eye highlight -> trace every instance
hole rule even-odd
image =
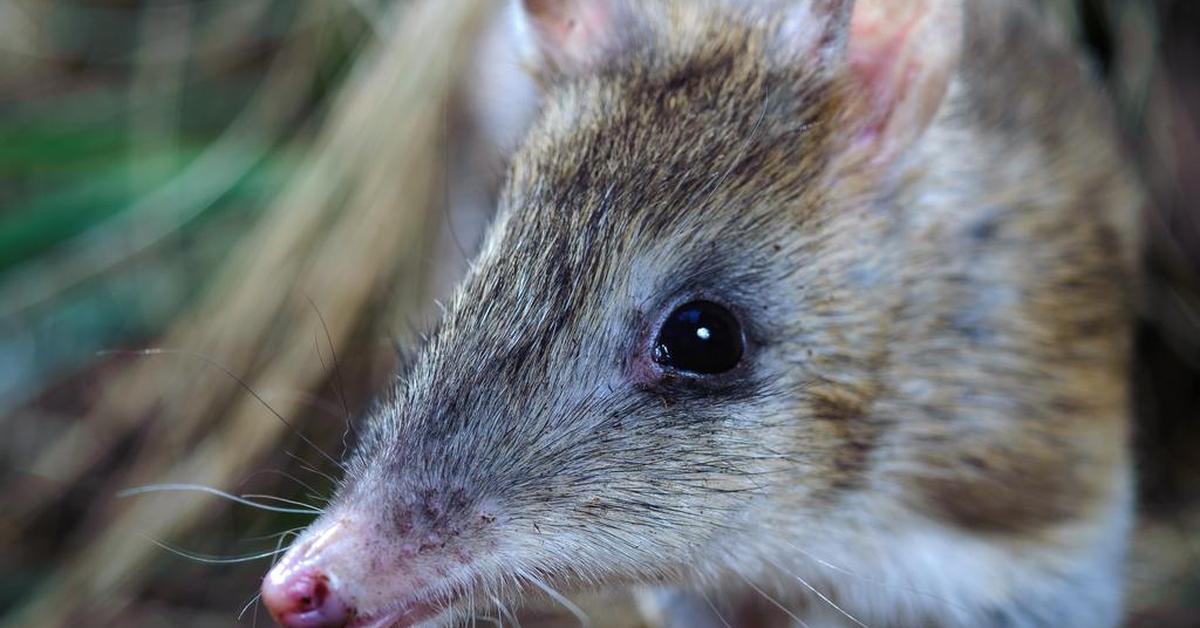
[[[675,309],[664,322],[659,332],[653,348],[653,358],[656,363],[676,370],[701,375],[713,375],[729,371],[738,365],[745,350],[744,336],[740,323],[729,309],[711,301],[698,300],[686,303]]]

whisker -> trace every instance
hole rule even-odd
[[[751,588],[773,605],[775,606],[803,628],[812,628],[788,608],[757,586],[748,578],[740,574],[739,575],[745,582]]]
[[[709,596],[701,589],[697,589],[698,594],[699,593],[710,609],[725,628],[732,628],[732,625],[727,621]]]
[[[284,531],[271,534],[245,538],[246,539],[239,539],[239,542],[253,542],[269,540],[277,540],[281,537],[290,533],[305,529],[305,526],[299,527]]]
[[[474,627],[476,619],[480,619],[500,628],[503,628],[503,623],[500,622],[498,618],[486,615],[472,615],[471,619],[472,621],[472,627]]]
[[[300,391],[285,389],[278,390],[274,389],[260,389],[260,393],[268,402],[283,401],[292,401],[319,412],[323,416],[330,416],[340,420],[343,416],[341,408],[337,404],[310,393]]]
[[[512,624],[516,628],[522,628],[520,623],[516,617],[498,597],[494,595],[489,595],[489,597],[496,606],[501,616]]]
[[[281,555],[286,543],[289,550],[291,545],[289,537],[297,536],[304,528],[294,528],[281,534],[276,544],[276,555],[272,557],[272,568],[277,564],[280,555]]]
[[[227,367],[203,354],[185,350],[178,350],[158,348],[129,351],[104,351],[98,352],[98,356],[117,355],[152,356],[163,355],[170,355],[188,357],[195,359],[221,371],[228,376],[294,433],[304,442],[319,453],[336,467],[344,470],[344,466],[301,432],[281,414],[277,411],[255,390],[244,380]]]
[[[471,628],[476,628],[476,619],[475,596],[474,598],[475,591],[473,586],[470,586],[468,598],[469,600],[469,607],[468,613],[470,617]]]
[[[800,576],[789,571],[773,561],[765,559],[777,569],[794,578],[803,586],[832,608],[855,624],[863,628],[870,628],[851,614],[842,608]]]
[[[591,621],[587,614],[577,605],[539,579],[526,572],[520,571],[519,575],[539,589],[573,615],[579,621],[581,628],[586,628],[591,626]]]
[[[123,490],[117,493],[118,499],[147,493],[162,492],[197,492],[215,495],[237,503],[267,511],[296,514],[320,514],[320,512],[309,509],[286,508],[258,503],[208,486],[193,484],[159,484],[137,487]]]
[[[163,549],[184,558],[198,562],[210,564],[233,564],[253,561],[274,556],[284,551],[284,549],[277,549],[270,551],[246,555],[228,557],[200,554],[174,547],[166,543],[153,538],[146,537],[153,543]]]
[[[236,621],[240,622],[243,618],[247,611],[254,605],[258,602],[261,597],[261,592],[257,592],[243,607],[236,617]]]
[[[328,481],[332,484],[336,486],[338,482],[335,478],[324,472],[319,470],[307,463],[308,462],[290,451],[285,451],[285,454],[299,463],[300,468],[304,470],[317,475]]]
[[[238,485],[242,486],[258,475],[269,474],[278,475],[293,481],[308,491],[311,498],[321,501],[327,501],[327,499],[319,496],[319,492],[315,487],[292,474],[278,469],[266,469],[252,473],[244,478]]]
[[[239,496],[246,499],[258,499],[269,500],[310,509],[312,514],[323,514],[324,510],[315,506],[299,501],[271,495],[263,494],[243,494]]]
[[[779,539],[795,551],[821,566],[859,580],[882,588],[903,591],[927,597],[966,613],[972,612],[968,608],[946,597],[928,591],[892,583],[882,580],[861,575],[817,557],[807,551],[784,539]]]
[[[320,310],[310,296],[305,294],[306,299],[312,307],[322,326],[333,364],[333,371],[339,397],[345,417],[348,434],[354,432],[353,424],[345,393],[344,381],[341,374],[340,365],[328,326]],[[343,438],[343,446],[346,447],[345,432]],[[320,352],[318,347],[318,356]],[[322,366],[324,367],[322,358]]]

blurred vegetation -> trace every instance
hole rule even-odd
[[[346,415],[359,412],[395,362],[390,342],[427,310],[432,236],[446,207],[437,180],[443,124],[477,3],[427,0],[418,7],[382,0],[0,0],[0,430],[0,621],[10,625],[229,625],[256,590],[266,563],[206,564],[159,550],[141,532],[196,551],[229,556],[272,550],[282,532],[304,524],[304,517],[248,511],[198,496],[113,499],[119,489],[151,482],[187,481],[309,500],[328,492],[331,467],[246,391],[251,387],[302,432],[335,455],[341,451]],[[1138,556],[1148,564],[1171,563],[1168,576],[1135,568],[1131,583],[1138,625],[1200,625],[1200,577],[1194,508],[1200,440],[1200,177],[1200,3],[1184,0],[1044,0],[1088,51],[1111,91],[1151,200],[1145,216],[1148,247],[1144,312],[1139,331],[1139,433],[1145,519]],[[164,347],[201,355],[134,356],[104,351]]]
[[[13,405],[29,398],[48,382],[92,361],[96,349],[117,347],[155,335],[200,291],[217,263],[294,168],[332,87],[338,84],[367,30],[363,15],[348,3],[252,0],[215,2],[9,2],[0,9],[0,140],[0,266],[3,362],[0,366],[0,404]]]
[[[122,487],[178,477],[228,487],[264,468],[272,443],[283,460],[295,437],[234,427],[281,425],[234,412],[239,378],[257,369],[222,350],[232,344],[266,359],[271,353],[258,343],[264,329],[290,327],[277,317],[255,323],[249,311],[272,315],[269,305],[238,306],[236,283],[285,292],[301,282],[287,268],[307,259],[304,249],[271,255],[267,240],[289,245],[302,236],[271,224],[304,223],[305,202],[337,188],[337,174],[307,157],[321,144],[332,102],[365,47],[375,47],[390,6],[369,1],[175,0],[143,2],[0,2],[0,413],[7,438],[0,443],[5,502],[0,522],[0,612],[12,625],[213,623],[225,626],[257,585],[257,567],[239,569],[179,559],[150,543],[178,528],[200,529],[196,546],[227,556],[274,546],[277,537],[252,539],[299,525],[294,517],[212,508],[206,500],[147,501],[141,513],[113,500]],[[160,342],[204,357],[131,358],[97,351],[155,346]],[[280,377],[279,388],[258,393],[277,408],[277,396],[308,398],[297,377]],[[335,406],[336,425],[324,420],[326,434],[341,435],[343,408]],[[333,292],[303,285],[313,300],[307,311]],[[226,412],[230,429],[205,450],[202,441],[221,430]],[[307,204],[308,213],[336,206],[327,198]],[[277,483],[259,474],[258,488],[277,493]],[[432,108],[444,107],[444,97],[422,96]],[[337,234],[330,218],[323,225],[331,242]],[[303,355],[306,366],[333,357]],[[404,141],[403,130],[389,129],[388,137]],[[170,473],[177,461],[196,469]],[[284,186],[306,174],[305,183]]]

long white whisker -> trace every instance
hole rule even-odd
[[[474,593],[474,587],[470,587],[470,592],[468,597],[469,601],[469,609],[468,613],[470,617],[470,624],[471,628],[476,628],[476,613]]]
[[[842,608],[800,576],[789,571],[773,561],[767,560],[777,569],[794,578],[803,586],[814,594],[832,608],[855,624],[863,628],[870,628],[851,614]]]
[[[236,615],[236,621],[240,622],[243,618],[247,611],[254,605],[258,602],[261,596],[261,592],[254,595],[242,608],[240,612]]]
[[[206,355],[192,351],[158,348],[152,348],[134,351],[107,351],[97,352],[100,356],[111,355],[155,356],[160,355],[183,356],[200,361],[224,373],[295,434],[298,438],[325,458],[337,468],[345,470],[345,466],[326,452],[314,442],[297,429],[295,425],[268,403],[264,397],[243,378],[239,376],[226,366]]]
[[[298,533],[305,528],[296,528],[286,531],[285,533],[281,534],[276,544],[276,554],[272,559],[272,567],[277,563],[286,543],[288,548],[290,548],[289,536],[298,535]]]
[[[492,602],[496,605],[501,617],[508,621],[516,628],[522,628],[518,619],[496,595],[489,595]],[[499,624],[502,628],[503,623]]]
[[[164,542],[148,537],[151,542],[163,549],[187,559],[209,564],[232,564],[252,561],[277,555],[285,550],[280,549],[248,555],[229,557],[225,557],[205,555],[191,552],[174,547]]]
[[[296,483],[308,491],[305,496],[318,502],[328,503],[329,499],[320,495],[320,492],[315,487],[292,474],[282,470],[276,469],[263,469],[247,476],[237,486],[241,486],[247,483],[253,478],[259,475],[269,474],[283,477]]]
[[[773,605],[783,612],[790,618],[804,628],[811,628],[807,623],[785,606],[756,585],[749,579],[743,575],[738,574],[745,582],[751,588]]]
[[[708,606],[725,628],[732,628],[732,625],[728,622],[708,595],[702,590],[697,590]]]
[[[780,539],[794,550],[815,563],[821,566],[867,583],[886,589],[892,589],[924,596],[948,605],[969,614],[970,609],[946,597],[928,591],[887,582],[879,579],[861,575],[822,559],[788,541]]]
[[[275,533],[238,539],[239,542],[253,542],[269,540],[277,540],[281,537],[304,529],[304,526],[295,528]]]
[[[553,589],[539,579],[527,573],[520,572],[520,575],[529,582],[538,588],[573,615],[579,621],[581,628],[587,628],[591,626],[591,622],[588,616],[581,608],[557,591]]]
[[[314,515],[321,513],[310,508],[301,509],[272,506],[259,503],[210,487],[202,485],[181,483],[173,484],[160,484],[137,487],[123,490],[117,493],[117,497],[122,498],[141,494],[159,492],[196,492],[205,493],[221,497],[240,504],[268,511],[285,513]]]
[[[285,451],[285,454],[299,463],[300,468],[309,472],[316,474],[336,486],[338,482],[334,477],[310,465],[307,461],[290,451]]]
[[[299,501],[271,495],[263,494],[243,494],[239,496],[245,499],[258,499],[269,500],[310,509],[313,514],[322,514],[324,510],[314,505]]]

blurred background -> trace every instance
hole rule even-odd
[[[500,149],[479,140],[460,90],[493,0],[0,0],[0,626],[268,624],[253,597],[271,558],[235,560],[271,552],[310,517],[301,513],[252,510],[206,495],[157,493],[118,498],[121,490],[150,483],[192,483],[319,504],[337,470],[319,449],[337,458],[346,446],[348,418],[360,414],[435,313],[433,298],[446,292],[477,242],[502,163]],[[1148,190],[1146,272],[1135,368],[1143,516],[1130,575],[1131,626],[1200,626],[1200,252],[1200,4],[1191,0],[1044,0],[1043,7],[1066,25],[1114,96],[1130,153]],[[295,505],[259,498],[286,510]]]

